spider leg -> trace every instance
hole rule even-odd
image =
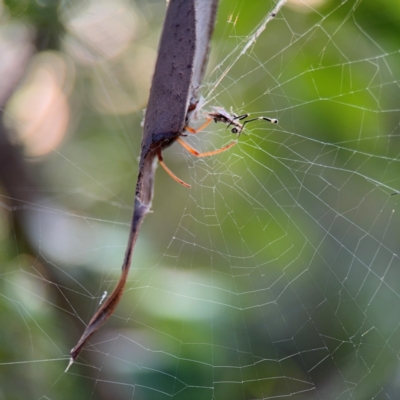
[[[242,128],[240,132],[242,131],[244,127],[247,123],[252,122],[258,120],[263,120],[267,121],[271,123],[277,124],[278,122],[278,120],[273,118],[263,117],[258,117],[246,121],[242,124]]]
[[[211,151],[201,153],[189,145],[179,137],[175,140],[189,152],[197,157],[206,157],[215,155],[225,151],[229,149],[237,143],[235,140],[219,149]],[[188,188],[192,187],[191,186],[176,176],[166,165],[163,160],[162,153],[160,149],[157,152],[158,159],[160,164],[164,169],[175,181]],[[195,129],[188,126],[187,125],[184,129],[192,134],[196,134],[201,131],[205,128],[214,120],[217,122],[214,118],[207,118],[206,122],[202,124],[199,128]],[[239,120],[247,117],[249,115],[245,114],[234,118]],[[180,135],[183,136],[188,136],[186,135]],[[233,120],[229,123],[231,124]]]
[[[242,130],[246,124],[250,122],[253,122],[254,121],[263,119],[263,117],[258,117],[260,118],[254,118],[243,122],[242,126]]]
[[[258,118],[266,121],[267,121],[271,123],[278,124],[279,122],[279,120],[274,118],[264,117],[263,117]]]
[[[193,134],[196,134],[204,129],[211,123],[213,119],[211,118],[207,118],[206,122],[201,125],[201,126],[196,129],[188,126],[184,126],[186,127],[184,129]]]
[[[248,114],[242,114],[244,115],[235,116],[231,119],[226,129],[228,129],[231,125],[235,125],[236,126],[235,122],[233,121],[237,120],[239,121],[244,119],[248,117],[250,115]],[[243,128],[239,130],[241,131],[239,132],[241,132]]]
[[[197,157],[203,157],[212,156],[216,154],[218,154],[227,150],[233,146],[238,142],[234,141],[226,145],[219,149],[212,151],[200,153],[180,138],[179,137],[175,140],[177,140],[177,142],[189,152]]]
[[[175,181],[188,188],[192,187],[191,186],[176,176],[166,165],[163,160],[162,154],[160,148],[157,153],[159,162],[160,164],[164,169]]]
[[[244,115],[235,116],[232,120],[238,119],[236,120],[242,120],[248,117],[250,115],[248,114],[242,114]]]

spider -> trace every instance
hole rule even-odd
[[[221,122],[227,124],[229,129],[231,125],[235,126],[231,129],[232,134],[237,134],[239,137],[243,130],[245,125],[250,122],[258,120],[264,120],[276,124],[278,123],[278,119],[271,118],[263,116],[244,121],[242,125],[239,121],[246,119],[251,114],[241,114],[243,115],[230,114],[220,107],[213,107],[214,111],[207,114],[209,119],[211,118],[215,122]],[[209,122],[205,125],[207,126]]]
[[[189,126],[185,126],[184,130],[192,134],[196,134],[204,129],[213,121],[216,123],[221,122],[227,124],[227,129],[232,126],[231,133],[235,134],[239,137],[247,123],[259,120],[264,120],[276,124],[278,123],[278,119],[263,117],[263,116],[247,120],[242,123],[238,122],[247,118],[251,114],[243,114],[241,115],[231,114],[221,107],[216,107],[212,107],[213,111],[206,114],[206,122],[196,129]],[[201,153],[192,147],[179,137],[178,136],[177,142],[189,152],[198,157],[205,157],[215,155],[225,151],[235,145],[238,141],[233,141],[227,145],[215,150]],[[190,188],[190,185],[183,181],[174,174],[172,172],[165,164],[162,157],[161,152],[157,153],[161,165],[170,176],[176,181],[186,187]],[[183,134],[180,136],[187,136]]]

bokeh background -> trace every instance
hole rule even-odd
[[[397,399],[400,388],[400,285],[399,238],[400,142],[400,6],[398,0],[325,0],[290,0],[243,55],[243,49],[274,7],[274,0],[221,0],[207,75],[204,81],[205,110],[217,105],[233,112],[280,118],[278,127],[255,121],[232,150],[208,159],[195,159],[176,145],[165,151],[165,162],[180,177],[192,185],[190,191],[170,179],[161,168],[157,170],[153,213],[146,217],[135,252],[128,288],[114,316],[93,338],[76,363],[65,373],[70,352],[105,295],[111,292],[118,278],[128,235],[140,151],[141,129],[166,6],[164,1],[129,0],[1,0],[0,5],[0,108],[1,112],[0,165],[0,399],[259,399],[279,397],[294,399]],[[233,138],[224,126],[214,125],[187,141],[200,150],[218,148]]]

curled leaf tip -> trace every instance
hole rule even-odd
[[[69,363],[66,369],[65,368],[65,372],[68,372],[69,369],[72,364],[73,364],[75,360],[72,356],[69,361]]]

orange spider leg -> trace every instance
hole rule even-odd
[[[188,188],[192,187],[191,186],[176,176],[166,165],[163,160],[162,154],[160,149],[157,154],[158,154],[158,159],[160,164],[164,169],[175,181]]]
[[[197,129],[187,126],[186,125],[184,129],[193,134],[196,134],[204,129],[211,123],[213,119],[211,118],[207,118],[206,122],[203,124],[198,128],[195,128]]]
[[[203,157],[212,156],[220,153],[227,150],[233,146],[238,142],[234,141],[226,145],[219,149],[212,151],[200,153],[181,139],[182,138],[177,137],[176,141],[189,152],[194,155],[198,157]],[[164,169],[175,181],[188,188],[192,187],[191,186],[176,176],[166,165],[163,160],[161,150],[157,151],[158,159],[160,164]],[[208,126],[212,122],[213,118],[208,118],[206,122],[196,129],[186,126],[185,130],[193,134],[196,134]]]
[[[198,157],[203,157],[212,156],[220,153],[227,150],[236,144],[238,143],[235,141],[232,142],[227,145],[226,145],[219,149],[212,151],[201,153],[196,150],[180,138],[179,137],[175,140],[180,144],[189,152],[194,155]]]

